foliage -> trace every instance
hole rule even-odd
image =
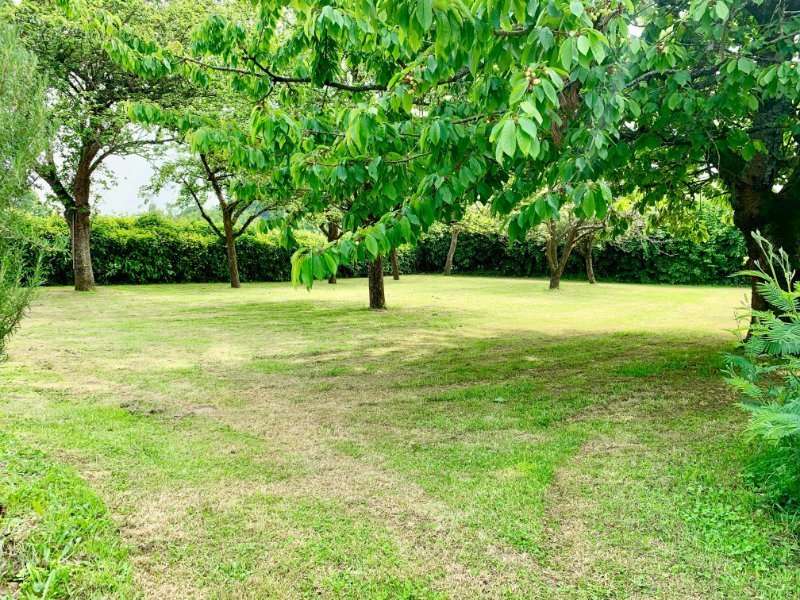
[[[43,85],[36,72],[36,58],[23,49],[15,31],[0,21],[0,170],[3,174],[0,178],[0,360],[4,359],[6,342],[18,326],[26,311],[38,280],[37,259],[32,257],[33,271],[29,271],[24,263],[25,254],[19,245],[25,234],[20,229],[12,209],[22,204],[30,188],[28,181],[32,165],[44,142],[44,108]]]
[[[596,155],[605,156],[609,139],[627,111],[619,74],[604,65],[628,40],[627,12],[635,7],[627,0],[553,0],[549,2],[451,2],[378,0],[374,2],[298,2],[286,10],[283,2],[260,2],[249,18],[238,22],[214,17],[198,30],[192,45],[161,47],[129,30],[115,15],[96,16],[81,0],[72,0],[72,12],[107,39],[107,48],[119,64],[150,77],[183,76],[196,82],[224,72],[231,87],[250,96],[253,109],[249,135],[152,105],[134,107],[134,116],[141,123],[179,125],[196,151],[221,150],[239,167],[263,172],[278,164],[288,165],[293,187],[307,190],[305,212],[314,213],[345,201],[345,235],[326,249],[299,252],[294,261],[296,279],[307,285],[345,264],[388,253],[388,249],[414,240],[436,221],[457,220],[476,199],[486,199],[499,214],[517,213],[510,226],[511,238],[556,213],[563,201],[570,198],[583,216],[603,215],[611,198],[609,187],[590,163]],[[546,189],[548,193],[532,199],[533,192]],[[296,109],[314,103],[315,111]]]
[[[0,21],[0,169],[3,175],[0,179],[0,206],[22,195],[26,190],[31,166],[43,144],[45,134],[44,119],[43,85],[37,74],[37,64],[34,56],[22,48],[15,30]]]
[[[151,283],[223,281],[228,277],[223,243],[202,220],[174,219],[152,214],[137,217],[95,217],[92,235],[96,254],[98,281],[102,283]],[[703,242],[674,236],[664,231],[656,231],[644,236],[627,236],[609,241],[595,252],[596,269],[602,280],[623,282],[728,285],[741,282],[721,275],[740,269],[745,255],[744,243],[735,228],[720,222],[715,212],[701,217],[711,233]],[[520,277],[545,276],[547,271],[542,240],[533,237],[513,242],[499,232],[496,220],[468,220],[460,235],[454,265],[455,273],[479,273]],[[239,237],[240,262],[244,281],[286,281],[290,276],[288,261],[293,248],[285,248],[279,231],[254,232]],[[51,247],[45,252],[43,270],[50,284],[67,284],[71,277],[71,262],[65,251],[68,233],[63,218],[28,217],[33,236]],[[437,224],[413,246],[400,246],[398,253],[401,273],[440,273],[450,241],[449,227]],[[309,247],[324,245],[325,239],[318,230],[296,230],[299,244]],[[583,274],[582,262],[573,256],[566,270],[567,277]],[[366,272],[364,263],[342,268],[339,274],[363,276]],[[28,255],[34,257],[39,247],[28,244]]]
[[[752,466],[752,476],[770,500],[800,516],[800,375],[800,283],[790,265],[789,257],[783,249],[777,250],[757,232],[753,237],[764,255],[764,264],[757,264],[755,270],[742,273],[758,279],[757,289],[769,303],[771,310],[751,312],[752,324],[741,355],[730,355],[727,359],[727,380],[745,399],[742,405],[750,414],[749,434],[756,443],[756,457]]]
[[[0,433],[0,573],[0,590],[6,591],[12,584],[21,598],[43,598],[47,599],[133,597],[131,572],[126,553],[117,531],[102,502],[73,470],[53,463],[40,452],[26,447],[6,433]]]

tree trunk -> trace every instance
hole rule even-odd
[[[451,225],[451,237],[450,244],[446,258],[443,273],[445,275],[451,275],[453,266],[454,256],[456,251],[458,238],[460,231],[460,227],[456,224]]]
[[[231,216],[229,212],[223,212],[223,222],[228,265],[229,269],[230,282],[231,288],[241,288],[239,273],[236,247],[236,239],[234,234]]]
[[[327,241],[330,242],[336,241],[341,236],[339,228],[338,223],[329,220],[327,230]],[[334,274],[329,277],[328,282],[330,284],[337,284],[337,279],[336,274]]]
[[[578,229],[580,222],[576,223],[568,230],[561,253],[558,252],[558,243],[557,226],[554,221],[548,221],[548,237],[546,245],[546,257],[550,274],[549,289],[553,290],[560,289],[560,282],[567,265],[570,257],[578,241]]]
[[[71,247],[74,277],[74,287],[76,291],[88,291],[93,289],[95,285],[91,253],[91,209],[89,200],[90,196],[90,174],[87,167],[82,164],[77,170],[73,184],[73,195],[74,205],[66,208],[65,213],[71,232]]]
[[[370,308],[376,310],[382,310],[386,308],[384,289],[382,257],[378,256],[372,261],[368,262],[368,273],[369,295]]]
[[[391,263],[393,278],[395,280],[400,280],[400,275],[398,262],[397,249],[393,248],[391,252]]]
[[[592,250],[593,249],[589,248],[586,254],[585,259],[587,279],[590,284],[596,284],[596,279],[593,268],[593,263]]]
[[[95,285],[92,262],[90,238],[91,234],[90,210],[88,206],[78,207],[69,211],[71,238],[71,247],[73,263],[74,281],[74,290],[79,291],[91,291]]]
[[[596,279],[593,267],[593,252],[594,234],[589,234],[584,241],[584,246],[585,250],[584,254],[585,264],[585,268],[588,282],[591,284],[596,284]]]

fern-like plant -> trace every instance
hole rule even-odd
[[[743,397],[742,407],[750,413],[748,433],[757,451],[749,472],[759,488],[776,504],[800,515],[800,282],[795,281],[796,273],[791,267],[788,255],[781,249],[776,250],[770,242],[757,232],[752,235],[762,251],[764,260],[756,263],[754,270],[744,271],[738,274],[756,278],[758,291],[774,310],[768,311],[750,311],[750,334],[742,346],[742,353],[726,356],[726,379]]]

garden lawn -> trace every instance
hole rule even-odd
[[[787,525],[763,507],[742,478],[747,455],[742,415],[720,377],[721,353],[734,348],[734,312],[746,300],[743,289],[566,283],[560,292],[547,291],[544,281],[465,277],[411,276],[387,283],[388,312],[369,312],[365,279],[317,285],[311,293],[282,284],[249,284],[236,291],[221,285],[175,285],[103,288],[84,295],[62,288],[43,290],[0,370],[0,592],[40,597],[115,598],[791,598],[800,590],[799,548]]]

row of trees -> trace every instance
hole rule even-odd
[[[800,0],[655,0],[476,0],[468,5],[460,1],[399,0],[259,2],[257,8],[231,0],[200,9],[185,1],[26,0],[5,9],[48,77],[59,126],[36,170],[62,202],[72,232],[77,290],[93,286],[88,234],[90,185],[108,156],[150,150],[168,138],[184,146],[184,155],[162,172],[162,180],[179,181],[184,199],[198,205],[214,230],[228,241],[232,283],[236,281],[234,239],[255,219],[266,214],[282,227],[286,244],[294,244],[293,229],[321,215],[336,215],[325,227],[329,243],[299,250],[292,261],[295,280],[310,287],[315,279],[334,278],[340,263],[370,262],[370,306],[383,308],[382,262],[401,243],[411,243],[435,222],[457,222],[472,203],[483,201],[505,219],[512,240],[568,211],[574,215],[567,226],[567,243],[547,251],[555,275],[573,251],[584,247],[607,217],[613,196],[636,197],[641,206],[657,205],[678,220],[697,195],[727,198],[746,240],[756,228],[797,256],[799,162],[797,38],[800,27]],[[207,191],[220,201],[222,223],[215,223],[203,208]],[[760,248],[750,243],[750,261],[758,260]]]

